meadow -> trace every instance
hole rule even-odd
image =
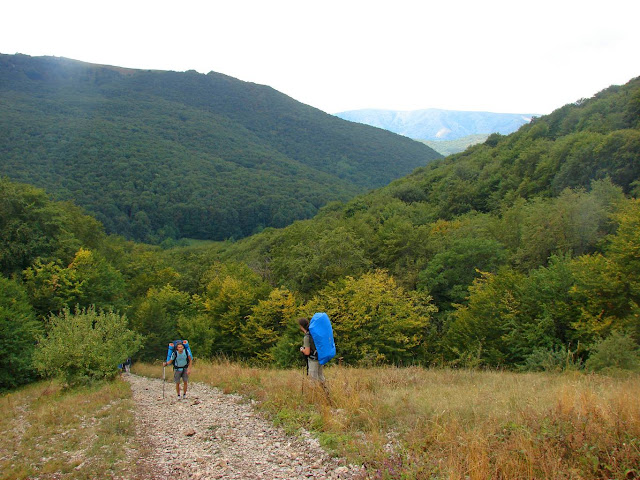
[[[384,367],[354,368],[335,365],[325,370],[329,394],[305,377],[303,369],[278,370],[252,367],[229,361],[197,361],[190,379],[216,386],[228,393],[239,393],[257,402],[256,406],[292,434],[302,427],[315,433],[325,448],[354,462],[365,464],[373,479],[605,479],[640,479],[640,376],[610,377],[576,372],[552,373],[519,373],[495,370],[491,371]],[[162,378],[162,366],[137,363],[135,373]]]
[[[129,385],[119,378],[111,382],[101,382],[71,389],[66,388],[58,381],[38,382],[0,396],[0,431],[4,432],[0,446],[0,480],[35,479],[127,479],[136,470],[134,450],[143,455],[143,451],[135,442],[135,433],[132,398]]]
[[[306,377],[303,368],[284,370],[253,367],[230,361],[196,362],[190,379],[213,385],[228,393],[239,393],[288,432],[295,435],[301,427],[312,431],[330,452],[367,467],[370,479],[640,479],[640,376],[611,377],[573,372],[549,373],[381,367],[354,368],[335,365],[326,369],[328,393]],[[92,479],[100,471],[100,478],[130,478],[137,470],[135,459],[144,454],[144,448],[136,444],[134,424],[135,408],[128,385],[120,379],[67,389],[58,381],[39,382],[0,396],[2,440],[0,444],[0,480],[40,478]],[[133,373],[162,379],[161,364],[134,364]]]

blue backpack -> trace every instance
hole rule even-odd
[[[190,346],[187,340],[175,340],[174,342],[170,342],[168,348],[166,362],[170,361],[173,354],[176,350],[177,344],[182,344],[189,357],[193,360],[193,356],[191,351]],[[174,368],[176,368],[175,365],[174,363]]]
[[[310,321],[309,330],[316,348],[319,364],[323,365],[329,362],[336,354],[336,350],[331,323],[327,314],[323,312],[314,314]]]

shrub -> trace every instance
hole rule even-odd
[[[576,354],[563,346],[551,348],[535,348],[532,353],[527,356],[524,363],[518,367],[523,371],[538,371],[559,372],[567,370],[576,370],[582,368],[582,360],[574,355]]]
[[[127,328],[127,320],[125,316],[111,311],[96,312],[94,306],[86,309],[78,309],[72,314],[67,307],[58,315],[49,316],[48,335],[40,339],[34,354],[34,364],[41,373],[48,376],[60,376],[71,385],[86,383],[96,380],[114,378],[118,372],[118,365],[137,351],[141,344],[141,337]]]
[[[593,347],[592,352],[586,363],[586,368],[591,371],[606,372],[621,370],[640,370],[640,350],[638,345],[629,334],[614,331],[611,335],[600,341]]]

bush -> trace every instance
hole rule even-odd
[[[640,370],[640,348],[633,338],[628,334],[617,332],[613,332],[610,336],[599,342],[593,347],[592,352],[586,363],[586,368],[591,371],[607,373],[623,370],[628,370],[635,371]]]
[[[88,383],[95,380],[114,378],[118,372],[118,365],[137,351],[141,344],[141,337],[127,328],[127,320],[125,316],[111,311],[103,312],[96,312],[94,306],[86,309],[78,309],[72,314],[67,307],[58,315],[50,315],[47,336],[40,339],[34,354],[34,364],[41,373],[48,376],[60,376],[70,385]]]
[[[575,354],[563,346],[548,349],[542,348],[535,348],[532,353],[527,356],[524,363],[518,367],[523,371],[538,371],[559,372],[567,370],[576,370],[582,368],[582,362],[580,358],[575,356]]]

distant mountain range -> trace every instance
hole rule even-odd
[[[339,118],[380,128],[414,139],[435,141],[454,140],[470,135],[498,133],[505,135],[518,130],[521,126],[530,122],[533,117],[539,115],[446,110],[438,109],[427,109],[411,111],[383,110],[378,109],[364,109],[335,113]]]
[[[106,227],[108,232],[150,242],[183,237],[218,240],[244,237],[268,227],[281,227],[300,219],[312,217],[328,202],[347,199],[403,176],[441,156],[427,146],[394,133],[346,121],[303,104],[267,86],[244,82],[213,71],[209,73],[139,70],[90,64],[63,58],[0,54],[0,175],[45,189],[55,200],[71,200],[93,213]]]

